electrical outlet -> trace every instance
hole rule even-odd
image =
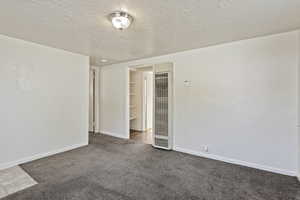
[[[189,80],[185,80],[184,82],[184,86],[187,87],[191,87],[192,85],[191,81]]]

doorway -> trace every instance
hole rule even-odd
[[[148,144],[152,144],[153,142],[152,128],[153,122],[152,123],[153,115],[153,66],[145,66],[147,67],[134,68],[130,68],[129,73],[129,105],[130,119],[129,125],[130,139],[143,143]]]
[[[99,103],[98,105],[99,99],[99,69],[95,67],[91,67],[90,70],[89,77],[90,75],[89,84],[89,132],[92,133],[99,133],[99,122],[98,124],[99,116]]]

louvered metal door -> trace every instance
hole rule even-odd
[[[153,124],[154,132],[154,140],[153,145],[156,147],[166,149],[171,149],[170,134],[170,118],[169,114],[170,108],[170,73],[168,72],[158,72],[160,73],[155,73],[154,80],[154,115],[154,126]]]

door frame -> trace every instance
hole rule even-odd
[[[130,139],[130,83],[130,70],[135,69],[146,67],[150,67],[151,66],[153,70],[152,69],[153,75],[153,79],[155,78],[155,66],[160,65],[165,65],[171,64],[172,66],[171,80],[169,94],[172,101],[171,106],[169,112],[169,128],[171,140],[169,140],[169,145],[173,148],[174,141],[173,126],[173,119],[174,121],[173,113],[174,89],[174,84],[173,80],[174,74],[174,63],[172,62],[160,62],[156,63],[149,63],[137,65],[133,65],[126,67],[125,76],[125,84],[126,82],[125,89],[125,134],[124,138],[126,139]],[[152,123],[156,122],[155,121],[155,115],[154,110],[153,110]],[[156,87],[153,87],[153,98],[155,97],[155,93],[154,88]],[[154,109],[155,105],[155,101],[153,101],[153,109]],[[152,125],[152,129],[154,132],[154,125]],[[153,84],[155,83],[154,80],[153,80]]]
[[[92,130],[90,130],[90,113],[89,116],[89,132],[100,133],[99,128],[99,122],[100,124],[99,117],[99,111],[100,113],[99,106],[99,90],[100,86],[99,77],[100,71],[99,67],[90,66],[90,82],[89,87],[92,85],[93,90],[92,109],[93,114],[92,115],[93,121]],[[90,104],[90,100],[89,98],[89,102]],[[90,92],[90,87],[89,90]],[[90,93],[89,96],[90,98]],[[89,110],[90,112],[90,109]]]
[[[143,75],[143,84],[142,88],[143,92],[143,96],[142,101],[143,101],[142,110],[142,123],[143,121],[142,127],[143,131],[146,131],[147,129],[147,104],[148,100],[147,102],[148,97],[147,92],[148,92],[147,88],[148,84],[147,75],[146,77],[144,72]]]
[[[153,81],[154,77],[154,67],[152,71],[145,71],[143,74],[143,105],[142,109],[143,115],[142,114],[143,120],[143,125],[142,127],[144,131],[145,131],[149,130],[150,126],[152,129],[153,123],[149,122],[149,112],[152,112],[151,115],[153,119],[153,109],[152,109],[149,110],[149,99],[150,99],[149,94],[149,87],[152,88],[152,94],[151,96],[152,106],[150,106],[151,107],[153,108],[154,104],[153,98],[154,92]],[[149,77],[150,76],[151,76],[152,81],[152,85]],[[153,120],[152,118],[151,122]]]
[[[125,78],[126,82],[125,103],[125,118],[126,122],[125,127],[126,130],[124,139],[130,139],[130,70],[131,70],[148,67],[152,67],[152,72],[154,72],[154,64],[144,64],[142,65],[128,66],[126,69]],[[142,114],[142,129],[145,130],[145,119],[143,115],[144,115],[144,95],[143,93],[142,102],[142,109],[141,109],[143,113]],[[144,74],[142,78],[143,79],[142,86],[142,90],[144,90]]]

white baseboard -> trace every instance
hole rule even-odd
[[[297,176],[297,173],[293,171],[283,170],[285,169],[280,169],[268,166],[248,162],[235,159],[233,159],[225,157],[212,154],[205,153],[178,147],[174,147],[175,152],[176,151],[194,155],[211,159],[221,161],[228,163],[245,166],[248,167],[262,170],[275,173],[291,176]]]
[[[115,133],[104,131],[100,131],[101,134],[107,135],[119,138],[125,139],[129,139],[129,137],[126,137],[126,136]]]
[[[28,157],[14,161],[9,162],[1,164],[0,165],[0,170],[6,169],[12,167],[22,164],[39,159],[50,156],[60,153],[75,149],[81,147],[86,146],[89,144],[87,143],[80,143],[82,144],[77,144],[66,147],[56,150],[44,153],[37,154],[33,156]]]

